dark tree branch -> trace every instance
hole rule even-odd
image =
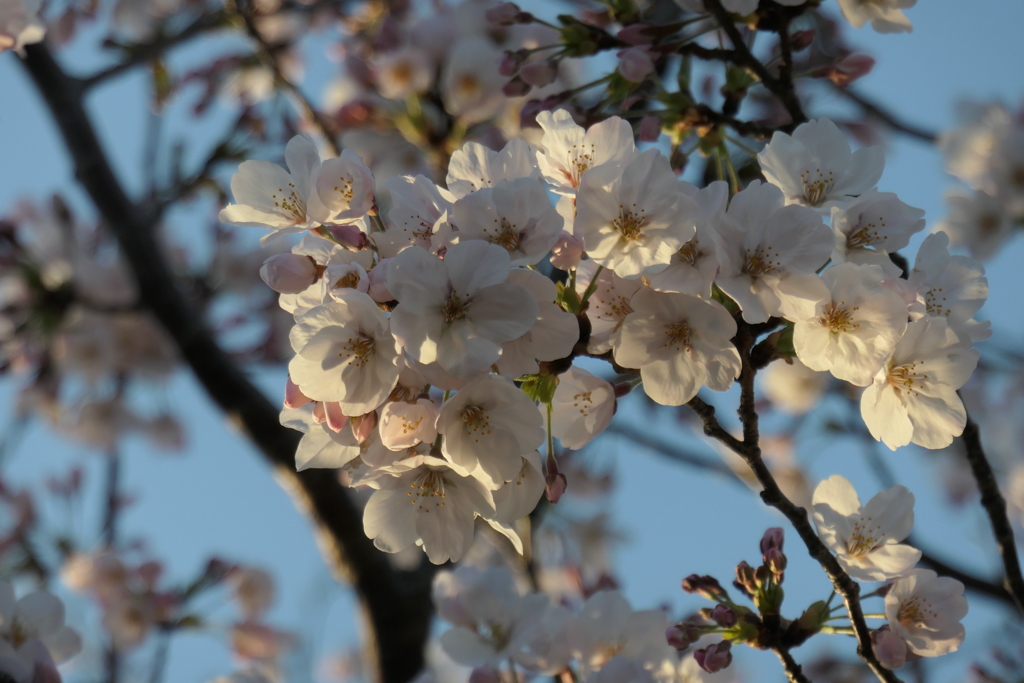
[[[934,132],[911,123],[905,121],[896,115],[884,109],[879,105],[853,90],[847,87],[835,86],[834,91],[858,105],[866,114],[880,121],[892,129],[928,143],[935,143],[939,136]]]
[[[760,496],[766,504],[779,510],[790,522],[804,543],[810,556],[819,563],[844,601],[858,644],[857,653],[880,680],[886,683],[899,683],[900,679],[891,671],[882,666],[873,652],[870,632],[860,602],[860,587],[843,569],[836,558],[820,539],[808,518],[807,510],[796,505],[785,496],[762,458],[759,443],[758,415],[755,407],[754,383],[756,370],[749,357],[756,338],[742,320],[735,342],[740,354],[742,365],[740,377],[741,396],[738,413],[743,427],[744,440],[739,441],[718,424],[713,407],[696,398],[688,404],[704,422],[705,434],[719,440],[740,455],[751,469],[763,489]],[[718,0],[707,0],[707,6],[714,4],[721,6]]]
[[[607,430],[608,433],[622,436],[635,444],[675,461],[710,472],[727,476],[730,480],[746,486],[729,467],[720,461],[702,457],[681,450],[678,446],[670,444],[653,437],[647,432],[613,421]]]
[[[993,532],[1004,567],[1004,586],[1011,595],[1018,610],[1024,615],[1024,577],[1022,573],[1012,526],[1007,514],[1005,501],[999,489],[994,473],[982,447],[979,429],[968,414],[966,426],[961,437],[966,450],[966,456],[981,495],[981,503],[989,517]]]
[[[412,572],[397,571],[364,534],[360,511],[340,484],[334,471],[317,469],[296,473],[293,460],[300,434],[279,424],[277,407],[267,400],[216,342],[197,311],[187,301],[177,286],[156,240],[153,212],[132,202],[117,179],[85,111],[83,83],[64,73],[44,44],[28,45],[23,63],[57,123],[74,166],[77,177],[118,242],[136,278],[141,302],[160,322],[177,344],[183,361],[189,365],[213,401],[265,456],[282,484],[314,522],[325,559],[334,572],[352,583],[367,616],[367,659],[377,670],[370,678],[383,683],[406,683],[420,671],[432,613],[429,587],[431,567]]]
[[[772,75],[762,63],[748,49],[741,35],[720,0],[705,0],[705,7],[717,20],[733,44],[732,61],[747,68],[756,75],[762,83],[784,106],[792,119],[791,128],[808,120],[793,87],[792,81],[786,82]]]
[[[772,649],[783,664],[788,680],[792,683],[812,683],[803,672],[801,665],[795,661],[787,648],[781,647],[777,647]]]

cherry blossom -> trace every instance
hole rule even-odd
[[[501,356],[495,365],[499,373],[514,378],[529,374],[536,374],[541,370],[537,361],[552,361],[568,357],[579,339],[579,323],[576,316],[564,310],[555,303],[557,292],[555,284],[548,278],[535,271],[514,268],[510,273],[507,283],[520,286],[529,291],[535,298],[539,312],[533,326],[522,336],[502,344]]]
[[[983,265],[968,256],[950,255],[948,250],[949,238],[945,233],[938,232],[928,236],[920,247],[908,280],[923,300],[926,314],[930,316],[944,318],[952,329],[972,341],[980,341],[988,338],[991,333],[986,323],[975,321],[973,317],[988,298],[988,283]]]
[[[313,416],[313,405],[296,409],[287,409],[282,412],[280,420],[282,425],[304,433],[295,454],[296,471],[314,468],[324,468],[333,469],[341,467],[360,456],[360,447],[346,421],[342,422],[337,429],[332,429],[326,421],[316,422]]]
[[[512,524],[517,520],[533,512],[545,490],[545,478],[542,468],[539,452],[535,450],[523,455],[520,469],[517,475],[492,492],[496,510],[496,520],[506,524]]]
[[[50,669],[52,677],[58,678],[54,666],[71,658],[82,649],[81,639],[77,633],[64,625],[65,612],[63,603],[55,596],[46,592],[32,592],[17,599],[12,584],[7,581],[0,581],[0,672],[9,676],[19,683],[30,683],[36,680],[50,680],[43,671]]]
[[[404,250],[388,264],[388,288],[400,301],[391,318],[392,331],[406,352],[416,361],[426,364],[436,361],[445,371],[462,378],[468,378],[486,371],[502,355],[501,344],[518,338],[530,330],[539,315],[535,297],[523,287],[506,282],[510,271],[510,258],[506,249],[478,240],[473,240],[454,245],[448,249],[443,262],[418,248]]]
[[[553,396],[551,422],[552,435],[561,440],[562,445],[566,448],[577,450],[582,448],[607,428],[614,414],[616,405],[614,389],[610,383],[573,364],[565,373],[559,375],[559,382]],[[546,410],[546,406],[541,406],[541,410]]]
[[[862,28],[866,23],[870,22],[873,29],[880,33],[889,33],[912,32],[912,25],[902,10],[913,7],[918,0],[839,0],[840,7],[845,18],[856,28]]]
[[[661,610],[634,611],[628,601],[617,591],[598,591],[588,598],[582,608],[574,629],[575,653],[581,664],[582,672],[588,674],[600,669],[616,656],[639,663],[648,671],[657,672],[666,665],[674,668],[676,654],[674,649],[667,645],[664,634],[669,621]]]
[[[671,169],[666,156],[653,149],[639,154],[622,169],[606,166],[588,173],[581,182],[577,196],[577,212],[572,233],[582,241],[589,257],[597,263],[627,278],[660,271],[670,263],[673,256],[695,233],[696,202],[685,194]]]
[[[412,46],[379,55],[372,63],[376,83],[382,96],[389,99],[403,99],[408,96],[429,90],[433,82],[435,68],[430,59],[420,50]]]
[[[339,157],[323,160],[316,181],[316,189],[318,197],[326,212],[326,219],[320,222],[335,222],[348,221],[362,217],[373,207],[375,202],[374,191],[375,184],[373,175],[357,153],[350,149],[345,149]]]
[[[834,263],[852,262],[880,265],[889,277],[900,277],[901,272],[887,256],[909,245],[910,237],[924,228],[924,211],[908,206],[891,193],[868,192],[844,208],[832,207],[832,227],[835,233],[836,245],[831,257]]]
[[[369,412],[380,406],[397,382],[399,372],[397,344],[389,329],[388,319],[368,295],[358,291],[352,291],[333,302],[311,309],[299,317],[289,336],[296,355],[289,364],[289,375],[304,394],[314,400],[338,402],[345,415],[359,415]]]
[[[442,71],[440,84],[445,108],[448,112],[469,123],[476,123],[493,117],[505,102],[501,89],[503,82],[497,68],[501,55],[491,42],[483,38],[473,37],[461,41],[452,48]]]
[[[638,292],[631,301],[632,310],[611,340],[616,362],[624,367],[640,369],[645,392],[655,401],[664,405],[683,405],[695,396],[702,385],[716,391],[726,391],[740,372],[740,356],[730,340],[736,333],[736,323],[723,306],[715,302],[686,295],[661,293],[645,288]]]
[[[460,199],[478,190],[494,187],[499,181],[509,181],[528,178],[538,178],[540,174],[534,159],[535,151],[528,143],[517,138],[509,141],[502,150],[496,152],[476,142],[469,142],[453,153],[448,168],[446,183],[449,190],[454,198]]]
[[[297,294],[309,288],[317,279],[317,270],[315,261],[307,256],[288,253],[276,255],[267,259],[260,270],[260,275],[267,286],[277,292],[289,294]]]
[[[11,50],[20,54],[24,52],[24,46],[41,42],[46,32],[46,28],[38,14],[41,7],[41,0],[0,0],[0,52]]]
[[[391,450],[402,450],[410,448],[422,442],[431,443],[437,435],[434,426],[437,415],[437,409],[433,401],[427,398],[422,398],[412,403],[397,401],[386,404],[381,412],[380,423],[380,437],[385,447]]]
[[[946,200],[949,207],[949,214],[936,227],[936,232],[945,232],[949,237],[952,246],[966,246],[974,259],[983,260],[993,257],[1002,246],[1013,230],[1014,224],[1012,216],[1006,211],[999,200],[981,190],[970,193],[955,191],[947,193]]]
[[[585,173],[596,168],[601,168],[607,165],[617,168],[624,168],[636,153],[632,129],[627,121],[618,117],[612,117],[594,125],[586,130],[574,122],[570,113],[562,108],[552,112],[540,112],[537,116],[537,122],[545,132],[541,141],[543,151],[538,151],[536,157],[540,172],[556,193],[568,196],[575,196]]]
[[[852,152],[849,144],[842,132],[831,120],[823,118],[802,123],[791,136],[782,132],[775,132],[770,143],[757,155],[767,182],[779,187],[784,193],[787,204],[798,204],[824,211],[830,210],[832,206],[844,206],[876,185],[883,171],[884,159],[882,148],[875,146]]]
[[[439,220],[450,212],[455,198],[446,190],[439,187],[422,175],[416,176],[399,176],[387,180],[384,185],[391,195],[392,205],[387,215],[387,227],[383,233],[374,233],[371,237],[382,258],[391,258],[410,245],[429,250],[431,246],[431,237]]]
[[[906,642],[909,651],[924,657],[940,656],[957,650],[965,638],[965,630],[960,621],[968,612],[968,603],[963,595],[964,585],[957,580],[947,577],[939,577],[933,570],[919,569],[894,582],[885,597],[885,613],[890,628]]]
[[[820,538],[835,553],[840,563],[850,576],[861,581],[881,581],[902,575],[912,569],[921,556],[921,552],[901,542],[911,533],[914,521],[913,508],[915,499],[912,493],[903,486],[894,486],[879,493],[863,506],[855,490],[849,481],[840,475],[834,475],[818,484],[813,496],[813,518]]]
[[[513,480],[520,472],[523,456],[539,448],[544,441],[544,432],[540,414],[531,400],[508,379],[491,374],[475,380],[459,391],[443,405],[437,419],[437,432],[443,436],[442,453],[459,471],[478,477],[493,489],[499,488],[504,482]]]
[[[711,216],[725,211],[729,195],[728,184],[723,181],[715,181],[702,190],[684,181],[679,181],[683,192],[695,200],[698,210],[696,217],[696,234],[674,254],[668,267],[649,276],[650,286],[657,291],[688,294],[707,298],[711,296],[713,282],[718,274],[720,266],[716,244],[717,237],[711,222]]]
[[[968,348],[943,318],[927,317],[911,323],[881,370],[861,397],[861,414],[872,436],[894,450],[910,443],[933,449],[943,448],[951,444],[954,437],[961,434],[966,424],[966,412],[957,392],[971,376],[978,362],[978,351]]]
[[[833,247],[833,238],[817,213],[802,206],[785,206],[781,191],[773,185],[752,181],[749,186],[734,196],[726,212],[715,214],[711,223],[719,239],[717,251],[721,269],[715,283],[740,305],[744,320],[751,323],[765,322],[769,317],[781,315],[790,318],[811,315],[828,292],[814,272],[825,264]]]
[[[907,305],[896,292],[882,286],[883,271],[877,266],[847,263],[830,268],[821,276],[829,291],[829,296],[818,307],[812,316],[796,319],[792,342],[800,360],[812,370],[828,371],[838,378],[859,386],[868,386],[907,328]]]
[[[451,234],[459,241],[478,239],[500,246],[509,251],[512,266],[535,265],[546,256],[561,234],[563,219],[548,202],[546,193],[539,181],[529,178],[519,178],[512,180],[499,180],[492,187],[480,189],[456,201],[450,216],[458,231]]]
[[[598,272],[599,264],[589,259],[580,263],[577,269],[576,288],[577,294],[582,297],[592,283],[597,283],[588,301],[587,315],[591,325],[591,333],[587,348],[590,353],[601,354],[611,350],[611,337],[619,328],[625,319],[633,310],[630,304],[633,295],[644,286],[640,279],[626,280],[609,270],[603,269]]]
[[[791,414],[804,414],[816,406],[823,397],[830,381],[828,373],[812,370],[797,358],[793,358],[792,363],[780,362],[773,363],[760,374],[760,386],[774,407]]]

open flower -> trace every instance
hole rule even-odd
[[[970,257],[950,254],[948,249],[949,239],[945,233],[937,232],[927,237],[921,245],[907,281],[922,297],[927,316],[943,318],[951,328],[966,340],[977,342],[988,338],[991,334],[988,324],[975,321],[973,317],[987,300],[989,291],[985,270],[981,263]]]
[[[468,142],[452,154],[449,164],[446,180],[447,188],[454,198],[459,199],[479,190],[494,187],[498,182],[529,178],[537,178],[540,174],[535,161],[535,150],[524,140],[516,138],[509,141],[501,151],[495,151],[475,142]]]
[[[875,146],[852,152],[846,137],[831,120],[823,118],[809,121],[798,126],[791,136],[777,131],[771,141],[757,156],[767,182],[779,187],[785,195],[787,204],[798,204],[824,211],[830,210],[832,206],[844,206],[876,185],[883,171],[884,157],[881,147]]]
[[[840,475],[834,475],[818,485],[813,494],[813,517],[820,538],[836,555],[839,562],[851,577],[863,581],[881,581],[901,575],[913,568],[921,556],[921,552],[901,542],[910,534],[914,523],[913,507],[914,495],[903,486],[894,486],[879,493],[863,506],[855,490],[849,481]]]
[[[515,269],[510,272],[508,283],[523,287],[535,297],[539,312],[534,325],[523,335],[502,345],[502,352],[496,366],[500,374],[514,378],[539,372],[539,361],[555,361],[569,356],[579,339],[579,324],[575,315],[564,310],[555,303],[557,292],[555,284],[541,273],[526,269]]]
[[[695,200],[698,211],[695,216],[696,232],[673,256],[667,268],[648,276],[651,287],[657,291],[688,294],[707,298],[711,297],[712,285],[719,272],[720,265],[716,245],[717,239],[710,217],[725,211],[729,195],[728,184],[723,181],[714,181],[702,190],[685,181],[680,181],[680,185],[685,194]]]
[[[82,647],[81,638],[72,630],[64,625],[65,612],[63,603],[55,596],[46,592],[34,592],[16,599],[12,583],[0,580],[0,674],[5,674],[18,683],[29,683],[42,680],[52,680],[43,673],[48,669],[56,676],[54,665],[64,662],[78,653]]]
[[[832,261],[837,264],[849,261],[855,263],[880,265],[889,277],[901,277],[901,271],[887,256],[907,246],[912,235],[922,230],[925,226],[924,211],[907,205],[890,193],[868,192],[845,208],[832,207],[832,226],[835,233],[836,245],[832,255]]]
[[[537,122],[545,132],[541,142],[544,151],[538,151],[536,157],[540,172],[556,193],[566,196],[575,196],[584,174],[591,170],[609,165],[621,170],[626,166],[636,153],[632,129],[628,122],[618,117],[611,117],[585,130],[573,121],[571,114],[562,108],[553,112],[543,111],[537,115]]]
[[[682,405],[694,397],[702,386],[718,391],[726,391],[739,374],[741,366],[739,354],[730,340],[736,333],[736,323],[726,309],[717,302],[681,294],[665,294],[644,288],[633,297],[631,304],[633,309],[611,340],[615,361],[624,367],[640,369],[645,392],[655,401],[663,405]]]
[[[898,294],[882,285],[883,274],[880,267],[847,263],[835,266],[825,271],[822,278],[829,291],[829,296],[812,316],[796,320],[793,338],[794,347],[800,360],[812,370],[828,371],[838,378],[859,386],[868,386],[907,328],[907,305]]]
[[[968,612],[968,603],[963,594],[965,585],[950,577],[939,577],[933,570],[919,569],[893,583],[885,598],[885,614],[891,630],[903,638],[911,652],[924,657],[940,656],[957,650],[965,638],[965,630],[960,621]]]
[[[911,23],[902,10],[913,7],[918,0],[839,0],[839,4],[844,16],[854,28],[862,28],[866,23],[870,22],[873,29],[880,33],[889,33],[912,32],[912,27]]]
[[[361,415],[372,411],[382,404],[397,383],[399,371],[397,343],[389,330],[388,319],[367,294],[354,290],[330,303],[311,309],[299,317],[290,334],[290,341],[296,355],[289,364],[289,376],[306,396],[317,401],[338,402],[345,415]]]
[[[390,258],[412,245],[429,251],[435,226],[441,218],[451,211],[454,198],[447,190],[439,187],[423,175],[394,177],[385,182],[385,187],[391,193],[392,204],[388,213],[386,230],[382,233],[375,233],[371,236],[381,258]]]
[[[624,320],[633,310],[630,303],[634,294],[644,286],[640,278],[629,280],[622,278],[610,270],[604,269],[598,272],[599,265],[591,260],[583,260],[577,268],[576,289],[577,294],[582,297],[591,284],[597,282],[588,302],[587,316],[591,324],[591,332],[587,348],[591,354],[601,354],[611,350],[611,337],[619,328]]]
[[[416,361],[427,365],[436,361],[447,372],[466,380],[485,371],[502,355],[502,343],[521,337],[535,324],[539,313],[536,298],[523,287],[509,283],[510,259],[508,252],[501,247],[479,240],[471,240],[449,247],[443,261],[418,248],[407,249],[391,260],[388,269],[388,288],[399,302],[391,317],[392,331],[407,353]]]
[[[872,436],[894,450],[910,443],[933,449],[943,448],[951,444],[954,437],[961,435],[966,424],[966,412],[957,391],[967,382],[977,365],[979,356],[977,350],[968,348],[942,318],[927,317],[910,324],[888,360],[861,397],[861,414]]]
[[[573,234],[582,240],[589,257],[597,263],[626,278],[636,277],[646,272],[655,273],[668,266],[673,256],[695,233],[696,202],[684,193],[666,158],[660,151],[652,149],[639,154],[623,169],[607,165],[599,171],[591,171],[583,179],[579,188]]]
[[[569,370],[559,376],[559,382],[552,399],[552,435],[560,440],[565,448],[579,450],[607,428],[615,412],[615,390],[609,382],[574,365]],[[546,406],[542,405],[541,410],[546,412]]]

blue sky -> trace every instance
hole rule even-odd
[[[353,602],[325,571],[309,528],[251,448],[237,437],[188,375],[179,374],[164,391],[169,402],[184,418],[190,435],[187,452],[174,458],[156,454],[142,440],[129,440],[125,447],[127,487],[139,500],[124,517],[125,533],[145,536],[155,557],[168,561],[170,578],[185,579],[212,555],[267,567],[279,580],[279,602],[270,619],[278,626],[315,638],[314,648],[321,654],[355,642]],[[625,592],[638,609],[669,602],[678,610],[702,606],[679,591],[680,577],[693,572],[715,574],[726,580],[739,559],[756,560],[758,540],[766,527],[785,524],[752,495],[723,480],[690,471],[609,436],[589,455],[617,472],[620,482],[611,505],[629,540],[616,554]],[[855,87],[908,119],[938,131],[951,126],[958,99],[1001,99],[1016,106],[1024,92],[1024,47],[1019,38],[1024,12],[1021,0],[926,0],[908,12],[916,29],[911,35],[882,36],[867,29],[849,32],[852,43],[878,59],[874,72]],[[49,117],[11,54],[0,55],[0,143],[5,162],[0,168],[0,214],[19,197],[42,199],[55,190],[71,194],[77,206],[86,208]],[[934,455],[907,448],[896,453],[882,452],[900,480],[918,494],[917,535],[962,565],[991,573],[997,565],[987,525],[977,506],[951,511],[935,493],[941,482]],[[140,97],[147,85],[143,75],[133,75],[102,87],[90,102],[90,110],[128,188],[137,190],[141,159],[138,143],[148,115]],[[936,150],[916,141],[890,137],[886,170],[879,187],[924,210],[930,224],[944,215],[943,193],[953,185]],[[84,462],[94,484],[101,477],[100,459],[35,425],[11,462],[7,473],[14,481],[35,482],[76,462]],[[999,340],[1012,345],[1024,336],[1016,265],[1024,258],[1024,239],[1018,238],[987,266],[992,295],[986,310]],[[213,631],[176,638],[166,681],[201,682],[233,670],[220,634]],[[837,472],[853,480],[865,500],[880,488],[865,466],[858,447],[834,438],[806,439],[797,454],[808,464],[813,482]],[[958,680],[971,659],[984,653],[998,629],[1001,612],[976,599],[966,621],[969,636],[961,652],[930,664],[933,682]],[[786,612],[795,615],[806,603],[826,597],[830,586],[816,564],[798,551],[796,535],[791,535]],[[199,124],[181,118],[168,131],[192,140],[211,139],[225,122],[223,109]],[[79,40],[66,54],[83,73],[101,62]],[[763,669],[781,681],[774,658],[755,653],[739,660],[750,671]],[[0,381],[0,426],[11,412],[18,381]],[[174,232],[202,249],[202,221],[179,221]],[[284,369],[256,373],[271,397],[280,394]],[[639,401],[622,407],[617,418],[651,424]],[[98,520],[78,520],[81,542],[92,543]],[[209,45],[175,59],[179,67],[202,62]],[[821,100],[819,112],[846,111],[844,102]],[[671,437],[674,426],[666,414],[656,428]],[[213,622],[224,624],[232,615],[230,608],[214,612]],[[313,76],[336,68],[325,62],[308,67]],[[718,397],[723,410],[736,404],[734,393]],[[802,662],[810,658],[814,642],[794,653]],[[86,615],[84,602],[72,603],[72,618]],[[687,443],[713,454],[712,448],[689,439]],[[838,648],[853,658],[852,641]],[[188,103],[172,104],[183,112]]]

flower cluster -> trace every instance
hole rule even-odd
[[[55,666],[75,656],[82,648],[81,638],[77,633],[64,625],[65,615],[64,606],[60,599],[47,592],[33,592],[16,599],[14,587],[7,581],[0,581],[0,676],[18,683],[61,680]]]
[[[379,547],[394,553],[419,543],[434,563],[459,559],[467,548],[478,516],[520,545],[511,523],[532,510],[545,487],[554,501],[563,487],[551,449],[542,468],[538,449],[556,436],[578,449],[608,424],[616,395],[610,384],[569,365],[577,355],[611,356],[617,366],[637,376],[649,398],[663,405],[683,406],[703,387],[725,392],[741,372],[741,357],[732,341],[740,326],[782,327],[801,363],[865,389],[860,406],[870,434],[894,448],[911,443],[942,448],[964,429],[966,415],[957,394],[978,361],[971,344],[988,336],[987,326],[972,319],[988,293],[982,267],[967,257],[950,256],[943,232],[927,237],[909,273],[903,273],[896,255],[924,225],[922,212],[875,188],[884,164],[880,148],[852,151],[841,131],[827,118],[804,123],[791,135],[777,132],[758,157],[767,182],[754,181],[733,195],[721,180],[701,189],[678,179],[661,151],[636,149],[629,124],[616,116],[585,130],[561,110],[540,113],[541,148],[514,139],[498,152],[470,142],[452,156],[444,189],[422,176],[389,179],[390,209],[382,216],[371,171],[351,152],[323,161],[311,141],[297,136],[286,147],[287,170],[265,161],[246,161],[232,180],[236,203],[220,212],[223,221],[304,235],[291,252],[271,257],[260,272],[295,319],[283,422],[306,433],[296,455],[296,467],[346,467],[351,485],[375,490],[366,507],[364,529]],[[569,278],[557,284],[539,271],[547,258]]]

